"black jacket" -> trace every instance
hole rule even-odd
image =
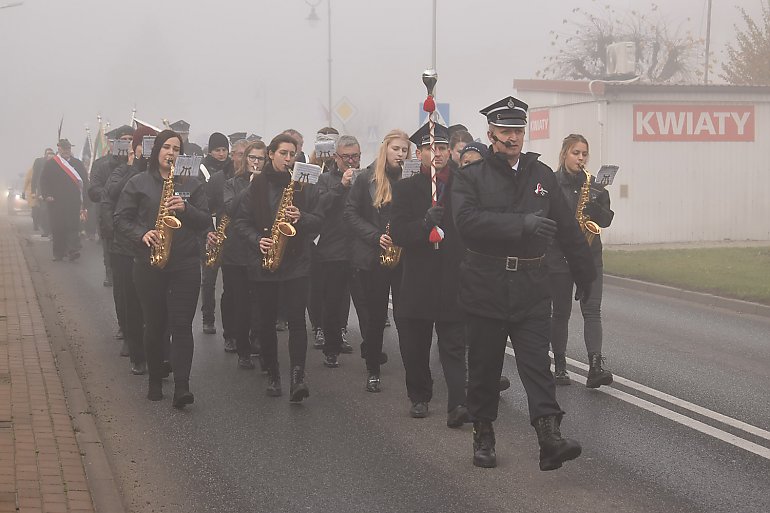
[[[391,219],[391,204],[382,205],[379,209],[374,207],[373,202],[377,185],[372,181],[375,163],[373,163],[357,177],[348,196],[343,215],[343,219],[351,234],[351,265],[356,269],[370,270],[380,265],[379,260],[381,250],[379,243],[380,236],[385,234],[387,226]],[[401,176],[388,176],[392,186]]]
[[[595,183],[595,177],[591,176],[590,191],[590,198],[584,212],[596,223],[602,228],[610,226],[615,213],[610,209],[610,195],[603,185]],[[580,173],[573,176],[563,169],[559,169],[555,174],[558,182],[568,205],[574,215],[585,179],[585,173]],[[552,243],[546,254],[546,261],[550,272],[561,273],[566,273],[570,272],[566,258],[558,245]],[[601,235],[595,236],[591,245],[591,249],[596,267],[603,268]]]
[[[458,275],[460,263],[465,253],[465,249],[452,219],[452,207],[451,192],[453,181],[451,173],[441,201],[445,208],[443,218],[439,225],[445,231],[445,237],[440,243],[437,251],[428,239],[431,230],[425,221],[426,212],[431,206],[431,182],[428,176],[421,174],[394,183],[391,228],[393,243],[403,248],[401,261],[403,275],[396,316],[401,317],[458,322],[464,320],[464,313],[458,303]]]
[[[97,205],[101,203],[106,183],[112,173],[121,163],[126,162],[126,159],[109,154],[96,160],[91,167],[91,172],[89,178],[88,196],[91,201]]]
[[[105,185],[100,210],[101,232],[103,237],[107,237],[112,240],[109,250],[113,253],[130,256],[136,256],[136,245],[123,233],[114,229],[115,224],[114,213],[122,191],[129,179],[142,172],[146,167],[146,160],[137,159],[130,167],[127,162],[118,166],[109,177]]]
[[[344,210],[351,187],[345,187],[341,182],[343,174],[334,164],[331,169],[320,176],[317,184],[319,195],[319,203],[324,215],[324,220],[319,240],[314,253],[314,257],[317,262],[349,261],[351,252],[350,245],[351,241],[349,229],[343,221]]]
[[[233,218],[239,207],[239,203],[248,189],[250,182],[250,174],[243,174],[229,179],[223,183],[224,212],[231,218],[230,224],[225,232],[227,237],[223,243],[221,261],[221,265],[235,265],[244,266],[248,265],[250,254],[247,242],[238,231],[233,228]]]
[[[297,231],[294,237],[289,238],[280,267],[274,272],[262,269],[263,256],[259,248],[259,240],[263,237],[270,237],[271,230],[278,208],[285,187],[272,178],[278,175],[268,163],[260,174],[254,177],[238,203],[231,226],[246,241],[248,250],[248,269],[249,279],[253,281],[283,281],[309,276],[310,268],[310,255],[312,239],[319,230],[323,221],[322,213],[315,211],[319,200],[316,185],[305,185],[294,193],[293,204],[298,207],[301,213],[300,220],[294,225]]]
[[[53,158],[46,162],[41,173],[40,184],[40,190],[44,200],[47,197],[54,197],[54,203],[48,203],[48,206],[57,209],[61,208],[65,209],[86,208],[89,203],[88,197],[86,193],[89,183],[87,173],[81,161],[72,156],[68,161],[80,176],[83,182],[82,191],[58,164]]]
[[[225,209],[223,196],[224,182],[234,177],[234,170],[232,162],[229,158],[219,170],[212,173],[206,187],[207,196],[209,203],[209,209],[212,215],[218,219],[223,215]],[[208,156],[209,161],[206,169],[212,172],[211,161],[218,162]]]
[[[512,272],[505,269],[505,259],[491,259],[487,256],[505,257],[536,258],[546,254],[547,241],[524,232],[524,219],[527,214],[540,212],[555,221],[558,226],[556,241],[566,256],[575,281],[579,284],[594,281],[596,271],[589,248],[571,210],[564,199],[553,171],[538,160],[539,155],[535,153],[521,154],[518,164],[518,172],[514,172],[506,160],[491,153],[488,159],[467,165],[456,172],[452,190],[453,214],[456,226],[468,250],[460,268],[459,303],[464,310],[475,315],[514,322],[530,317],[546,317],[550,315],[550,295],[546,266]]]
[[[135,261],[149,265],[150,250],[141,240],[146,232],[155,228],[162,190],[163,181],[158,171],[148,171],[134,175],[128,180],[119,198],[114,216],[116,230],[124,234],[135,246]],[[174,191],[182,196],[189,195],[185,211],[177,214],[182,224],[181,228],[174,231],[169,262],[163,270],[168,271],[200,266],[200,251],[199,238],[201,233],[211,229],[211,220],[203,185],[197,178],[175,176],[174,181]]]

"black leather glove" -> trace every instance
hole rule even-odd
[[[444,207],[440,205],[435,205],[428,209],[425,216],[424,220],[427,227],[431,228],[434,226],[439,225],[442,219],[444,212]]]
[[[583,303],[587,302],[590,297],[592,289],[592,282],[588,282],[583,284],[578,284],[576,287],[575,300]]]
[[[537,211],[539,212],[527,214],[524,218],[524,223],[523,228],[525,233],[534,235],[546,239],[552,239],[557,231],[557,223],[549,218],[542,216],[543,210]]]
[[[585,207],[583,213],[591,220],[595,220],[601,215],[602,209],[600,205],[594,202],[588,202]]]

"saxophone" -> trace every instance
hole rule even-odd
[[[213,267],[217,265],[221,257],[221,253],[224,241],[227,238],[226,233],[227,228],[231,220],[230,216],[226,214],[222,216],[217,227],[216,233],[217,241],[215,245],[207,248],[206,251],[206,258],[205,265],[208,267]]]
[[[181,228],[182,223],[166,206],[166,201],[170,199],[174,194],[174,164],[170,161],[171,167],[168,178],[164,179],[158,212],[156,220],[155,229],[158,232],[160,240],[159,245],[151,247],[150,265],[162,269],[167,265],[170,255],[173,236],[173,230]]]
[[[601,234],[601,228],[595,222],[590,220],[584,213],[585,206],[586,206],[590,199],[590,184],[591,176],[584,166],[581,166],[581,170],[585,173],[585,181],[581,188],[580,195],[576,210],[576,218],[589,246],[591,245],[596,235]]]
[[[388,248],[381,251],[380,257],[380,261],[381,265],[389,269],[393,269],[399,264],[402,252],[402,248],[391,244]],[[386,226],[386,234],[390,237],[390,222]]]
[[[270,236],[273,242],[272,246],[263,257],[262,268],[271,272],[275,272],[280,267],[285,250],[289,238],[296,235],[296,228],[289,222],[286,212],[287,208],[292,205],[296,182],[291,181],[283,191],[274,222],[272,226]]]

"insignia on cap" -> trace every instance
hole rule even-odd
[[[515,107],[515,103],[514,103],[513,99],[509,99],[507,106],[511,109],[513,109]]]

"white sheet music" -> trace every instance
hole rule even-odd
[[[113,142],[112,153],[113,155],[121,157],[128,157],[131,146],[131,141],[127,140],[122,140],[118,139]]]
[[[296,162],[292,174],[292,180],[297,182],[304,183],[316,184],[321,174],[321,167],[313,164],[309,164],[300,162]]]
[[[175,165],[174,172],[175,176],[187,175],[188,176],[198,176],[199,168],[203,158],[202,156],[193,156],[181,155],[177,157]]]
[[[402,175],[402,179],[410,177],[420,173],[421,165],[421,161],[418,159],[409,159],[404,162],[403,166]]]
[[[595,182],[601,185],[607,186],[612,184],[617,173],[620,167],[616,165],[603,165],[599,170],[596,175]]]
[[[144,158],[149,158],[153,148],[156,136],[144,136],[142,140],[142,153]]]

